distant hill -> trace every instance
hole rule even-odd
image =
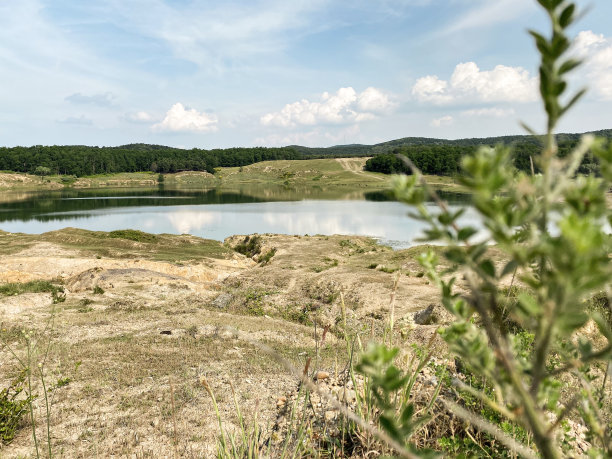
[[[371,156],[384,153],[388,153],[399,147],[410,146],[433,146],[437,145],[458,146],[471,146],[505,144],[527,143],[538,144],[538,139],[530,135],[516,135],[512,136],[506,136],[479,138],[469,138],[452,140],[420,137],[407,137],[371,145],[356,144],[340,145],[322,148],[313,148],[295,145],[288,146],[288,148],[292,148],[306,156],[315,156],[319,157],[328,156],[336,157],[345,156]],[[578,140],[584,133],[563,133],[557,135],[557,141],[560,143],[570,142]],[[612,129],[606,129],[597,131],[589,132],[598,136],[612,139]]]

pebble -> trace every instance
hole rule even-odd
[[[320,381],[324,380],[329,378],[330,374],[328,372],[322,371],[317,371],[315,375],[315,380]]]

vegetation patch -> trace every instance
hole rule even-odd
[[[51,293],[53,298],[54,303],[64,302],[65,298],[63,287],[54,284],[48,281],[37,280],[23,283],[8,283],[0,286],[0,295],[7,296],[14,296],[26,293]]]
[[[276,248],[273,248],[267,252],[266,253],[266,254],[259,259],[260,266],[264,266],[270,263],[272,257],[276,254],[277,250]]]
[[[108,237],[112,238],[116,238],[125,239],[137,242],[149,243],[153,243],[158,241],[158,237],[156,235],[136,230],[126,229],[124,230],[120,230],[112,231],[108,233]]]
[[[234,250],[250,258],[261,253],[261,248],[262,244],[261,237],[257,235],[251,236],[246,236],[244,240],[240,243],[234,247]]]

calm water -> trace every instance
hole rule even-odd
[[[382,192],[365,193],[359,192],[343,193],[309,189],[304,191],[279,188],[245,188],[235,190],[168,190],[162,189],[140,190],[74,190],[26,194],[5,194],[0,205],[0,229],[10,232],[41,233],[68,227],[105,231],[130,228],[155,233],[191,234],[211,239],[222,240],[229,235],[257,233],[368,235],[378,238],[384,243],[397,247],[409,247],[419,235],[424,225],[407,217],[408,206],[392,201]],[[467,204],[465,196],[456,194],[443,194],[451,208]],[[472,212],[469,208],[462,219],[471,220]]]

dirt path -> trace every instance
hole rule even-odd
[[[363,170],[365,164],[369,157],[360,157],[358,158],[336,158],[336,161],[347,171],[353,172],[358,175],[366,176],[369,178],[375,178],[373,179],[384,181],[385,179],[374,174],[368,173]]]

